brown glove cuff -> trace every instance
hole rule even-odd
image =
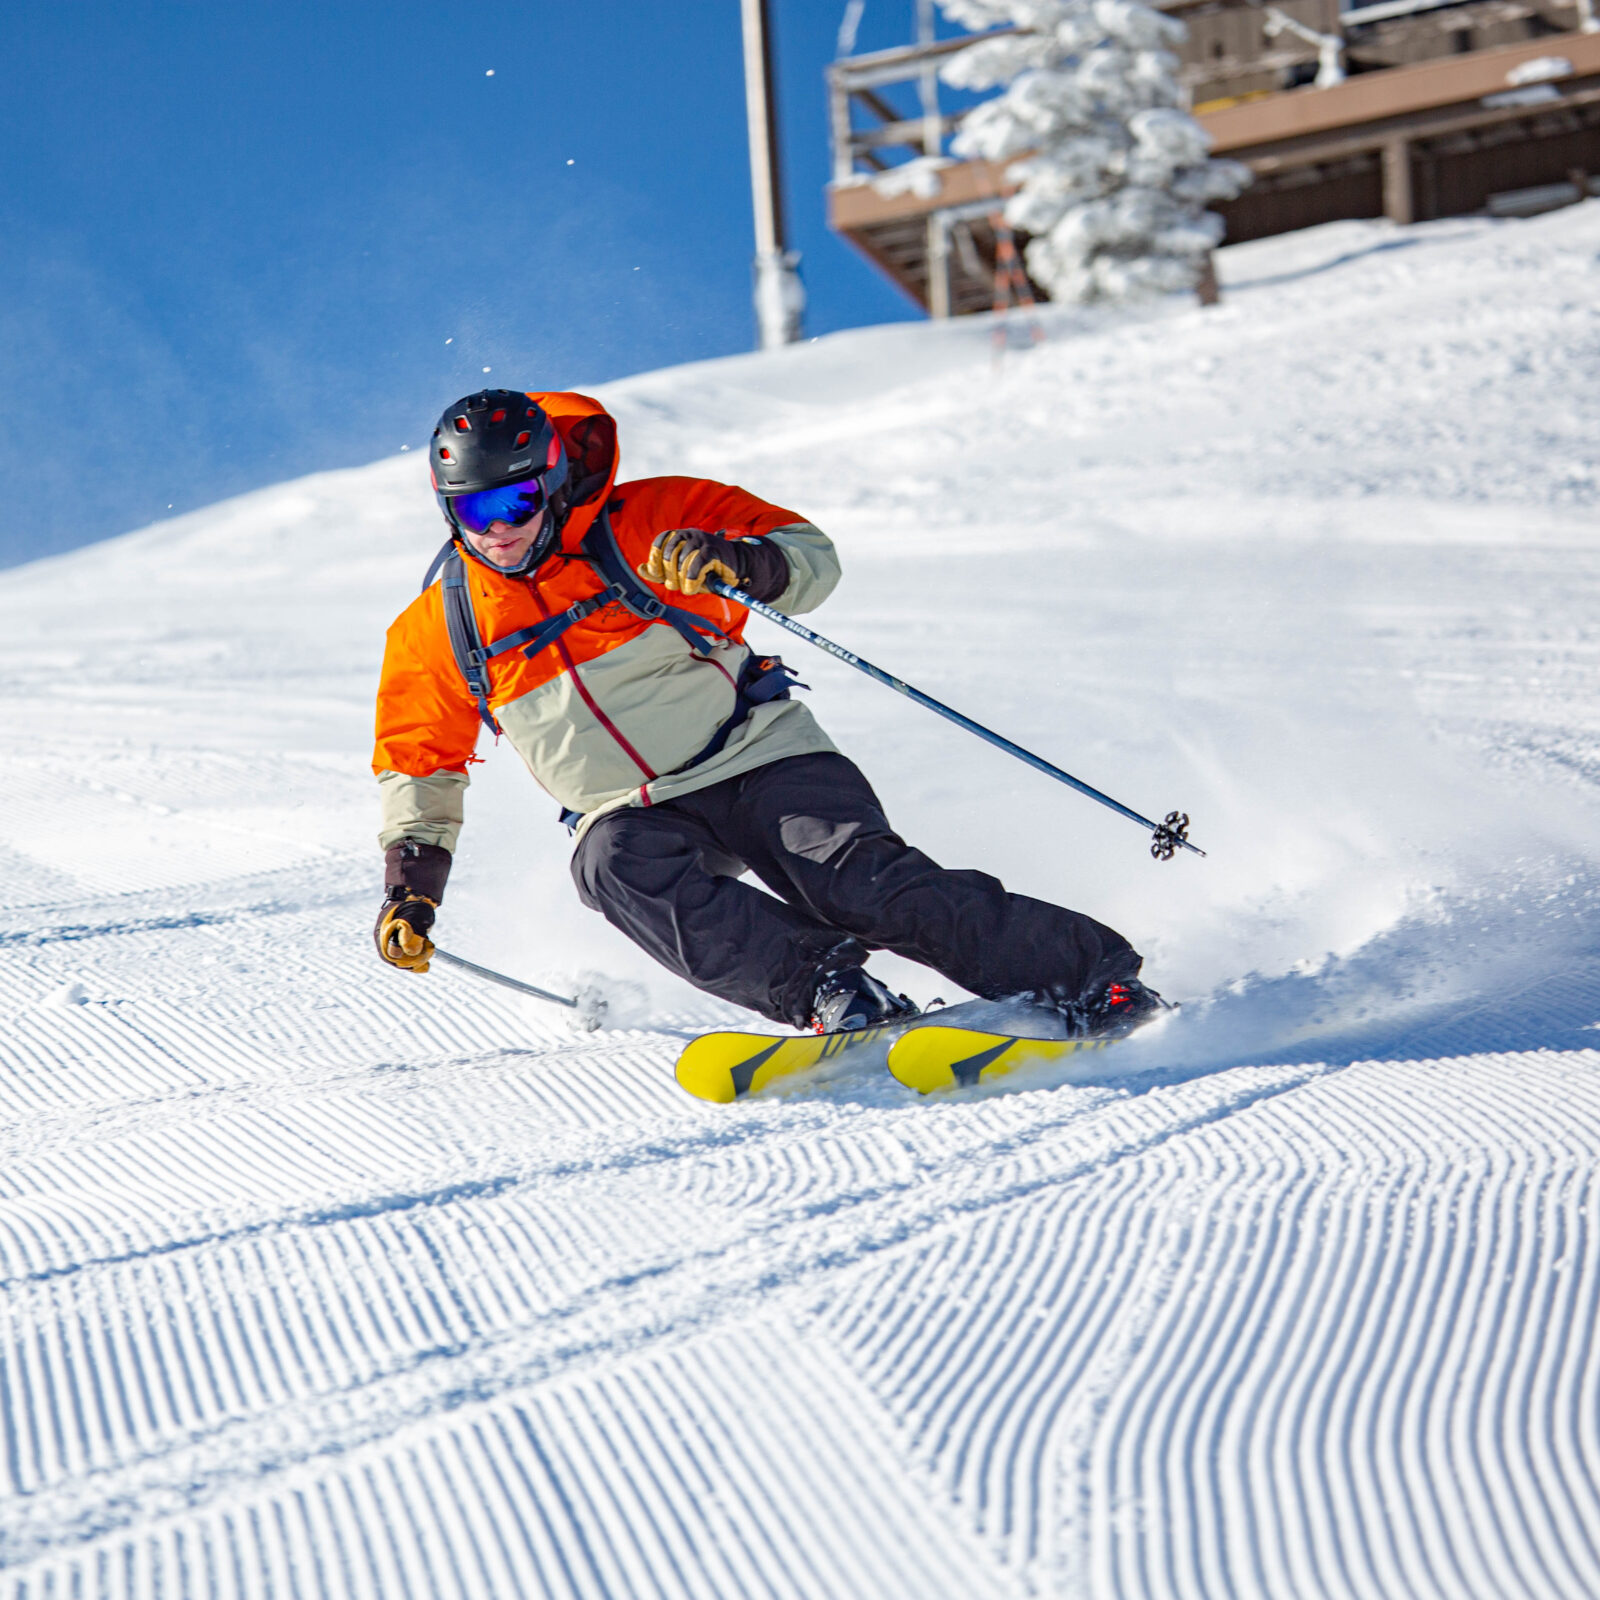
[[[437,903],[441,902],[452,863],[451,853],[442,847],[406,838],[386,850],[385,886],[387,890],[402,889]]]
[[[791,572],[788,561],[780,548],[760,536],[734,541],[734,548],[740,556],[740,564],[745,575],[742,587],[752,598],[768,603],[777,599],[788,587],[791,581]]]

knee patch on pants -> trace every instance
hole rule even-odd
[[[779,838],[784,851],[819,865],[824,865],[844,851],[862,832],[863,824],[858,820],[838,820],[806,815],[795,815],[782,818],[779,825]]]

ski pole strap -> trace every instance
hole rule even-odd
[[[1038,770],[1149,830],[1152,835],[1151,852],[1158,859],[1170,859],[1180,847],[1198,855],[1206,854],[1187,839],[1188,817],[1173,811],[1158,824],[1036,755],[884,671],[772,607],[713,577],[706,587],[782,627],[892,689]]]

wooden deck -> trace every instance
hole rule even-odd
[[[1488,49],[1357,74],[1334,86],[1259,93],[1197,114],[1214,139],[1214,153],[1247,162],[1257,180],[1239,199],[1219,207],[1234,242],[1344,217],[1389,216],[1400,223],[1479,211],[1507,192],[1567,184],[1577,199],[1600,168],[1600,34],[1569,30]],[[972,160],[923,171],[921,188],[884,193],[896,178],[855,173],[828,188],[829,223],[880,267],[917,303],[942,315],[989,308],[996,239],[990,221],[1009,191],[1002,165]],[[1519,82],[1540,61],[1560,75]]]

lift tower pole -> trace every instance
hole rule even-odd
[[[756,240],[754,268],[754,298],[761,349],[772,349],[799,340],[805,299],[797,270],[799,255],[787,249],[784,230],[771,37],[769,0],[741,0],[745,79]]]

